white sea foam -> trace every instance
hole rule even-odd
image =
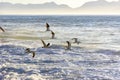
[[[52,22],[49,24],[51,25],[50,29],[51,29],[56,33],[55,35],[56,39],[51,39],[51,35],[49,31],[47,33],[45,30],[44,23],[34,22],[33,23],[25,21],[26,23],[17,22],[13,23],[15,21],[11,22],[3,22],[5,23],[0,22],[5,28],[6,32],[4,33],[0,32],[0,80],[53,80],[62,80],[60,79],[67,80],[71,79],[74,80],[104,80],[102,79],[111,80],[119,80],[120,78],[120,40],[120,32],[119,27],[111,27],[111,25],[113,26],[117,26],[114,24],[119,24],[115,22],[114,23],[110,22],[96,22],[98,21],[91,23],[87,22],[87,20],[80,23],[81,19],[77,22],[78,21],[72,23],[71,17],[70,20],[67,22],[61,20],[61,23],[60,21]],[[35,58],[32,58],[32,54],[25,53],[25,48],[29,48],[36,53]],[[51,43],[50,48],[42,48],[42,43],[40,39],[42,39],[47,43]],[[65,50],[66,42],[69,40],[72,44],[72,49],[70,50]],[[78,38],[78,39],[81,43],[79,44],[73,43],[72,38]],[[56,16],[55,18],[52,19],[56,19]],[[77,19],[77,17],[74,18]],[[94,21],[94,16],[93,19]]]

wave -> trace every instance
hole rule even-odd
[[[30,48],[33,52],[34,50],[36,54],[34,58],[32,58],[32,54],[29,54],[25,53],[25,49],[28,48],[23,46],[17,45],[1,45],[0,48],[0,60],[1,58],[0,65],[0,79],[16,79],[14,78],[21,79],[38,79],[42,80],[47,79],[84,79],[82,80],[91,79],[112,79],[119,80],[120,76],[117,75],[115,75],[120,73],[119,69],[120,65],[119,60],[120,62],[120,56],[115,54],[120,54],[116,51],[112,50],[101,50],[103,49],[96,50],[92,50],[85,48],[73,47],[72,50],[66,50],[62,47],[58,45],[54,45],[49,48],[43,48],[39,47],[35,48]],[[8,75],[12,75],[13,76],[8,76]],[[113,53],[112,54],[112,55],[109,54]],[[111,73],[108,73],[109,72]],[[20,74],[21,73],[23,74]]]

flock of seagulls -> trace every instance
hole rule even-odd
[[[50,30],[50,26],[47,22],[46,25],[46,31],[50,31],[51,31],[52,37],[50,38],[55,39],[55,33],[51,30]],[[45,41],[41,39],[41,41],[43,45],[42,49],[43,48],[49,48],[50,47],[50,43],[45,43]],[[28,53],[32,53],[33,57],[32,55],[33,59],[35,56],[35,51],[31,51],[30,48],[26,48],[25,52]],[[67,45],[65,47],[66,50],[71,50],[71,42],[70,41],[66,41]],[[72,43],[76,43],[79,44],[81,42],[77,40],[79,39],[77,38],[73,38],[71,39],[75,41]],[[2,32],[6,32],[5,31],[0,25],[0,29]]]

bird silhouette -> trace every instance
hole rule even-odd
[[[50,45],[50,43],[47,44],[43,41],[45,40],[41,40],[43,44],[43,47],[41,48],[48,48]]]
[[[34,58],[35,56],[35,52],[30,50],[30,48],[26,48],[25,52],[28,53],[32,53],[32,57]]]

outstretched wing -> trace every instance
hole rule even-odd
[[[67,49],[71,49],[71,43],[69,41],[65,41],[67,42]]]
[[[30,52],[30,48],[26,48],[25,51],[25,53],[29,53]]]
[[[35,52],[31,53],[34,55],[32,56],[34,59],[35,55]]]
[[[48,43],[47,46],[48,48],[50,45],[50,43]]]
[[[42,40],[41,40],[43,44],[44,47],[47,46],[45,42]]]
[[[47,22],[46,25],[46,31],[50,31],[50,27],[49,29],[50,26]]]
[[[4,33],[5,31],[1,26],[0,28]]]
[[[48,23],[46,23],[46,28],[49,28],[50,27]]]
[[[52,30],[51,33],[53,36],[55,34]]]
[[[52,31],[51,30],[52,38],[53,40],[55,36],[55,33]]]

